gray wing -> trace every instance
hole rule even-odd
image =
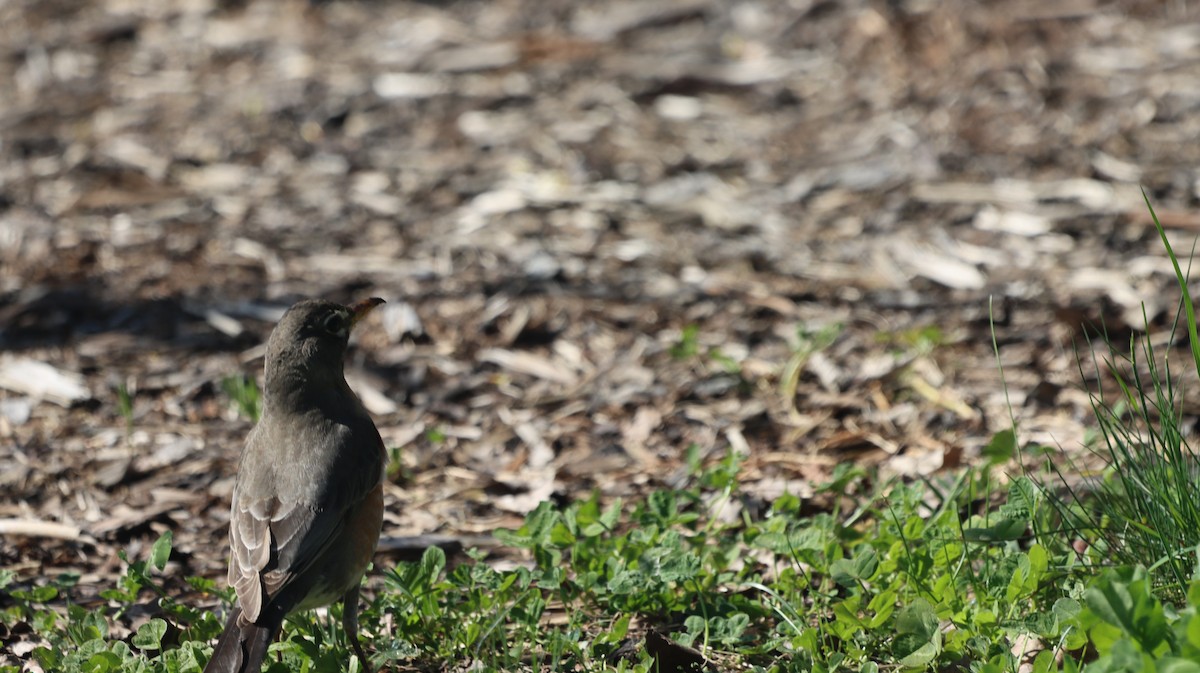
[[[258,478],[257,482],[243,483],[240,469],[231,509],[230,534],[231,556],[228,579],[234,589],[247,620],[256,621],[267,605],[326,552],[342,526],[346,512],[364,498],[382,478],[382,461],[378,458],[362,460],[370,451],[332,451],[326,454],[337,460],[323,466],[302,460],[284,465],[261,463],[252,471]],[[247,444],[246,462],[260,459],[253,446],[261,433],[253,432]],[[325,435],[325,441],[351,441],[348,435]],[[368,433],[382,450],[382,442],[372,424]],[[298,447],[292,455],[302,456],[309,453]],[[313,436],[296,439],[318,441]],[[328,470],[337,470],[335,478]]]

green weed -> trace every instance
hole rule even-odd
[[[118,412],[125,421],[126,429],[127,433],[132,432],[134,421],[134,412],[132,396],[126,383],[122,382],[117,387],[116,391]]]
[[[804,325],[797,326],[794,340],[791,346],[792,353],[782,369],[779,386],[780,394],[790,407],[794,404],[801,373],[805,364],[812,355],[832,345],[843,330],[843,326],[837,323],[814,328]]]
[[[256,380],[252,377],[242,374],[236,374],[227,377],[221,381],[221,388],[232,401],[240,416],[253,422],[257,422],[260,417],[262,404],[261,394]]]

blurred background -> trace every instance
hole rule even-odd
[[[1024,441],[1078,452],[1093,421],[1077,358],[1085,324],[1104,324],[1118,343],[1132,331],[1168,326],[1177,302],[1170,266],[1142,198],[1144,187],[1178,248],[1187,252],[1200,224],[1200,6],[1181,0],[930,1],[516,0],[445,2],[249,0],[0,0],[0,522],[22,521],[34,537],[4,537],[0,563],[25,576],[80,569],[85,587],[120,570],[114,554],[174,529],[179,573],[223,577],[228,498],[239,449],[256,413],[262,342],[284,308],[301,297],[388,300],[359,331],[346,373],[375,416],[392,454],[383,554],[400,554],[402,537],[429,533],[484,547],[493,528],[516,525],[540,500],[630,496],[686,478],[690,467],[737,455],[745,490],[729,517],[790,491],[804,498],[841,463],[918,479],[962,465],[1016,418]]]

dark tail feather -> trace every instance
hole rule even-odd
[[[242,614],[240,608],[235,607],[228,618],[225,628],[214,649],[212,656],[204,669],[204,673],[259,673],[269,645],[273,642],[281,627],[281,620],[265,618],[261,624],[252,623],[248,624],[238,622]]]

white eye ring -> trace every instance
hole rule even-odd
[[[345,318],[339,313],[335,312],[327,316],[322,322],[322,326],[328,333],[336,335],[342,335],[346,333],[347,329],[347,323]]]

